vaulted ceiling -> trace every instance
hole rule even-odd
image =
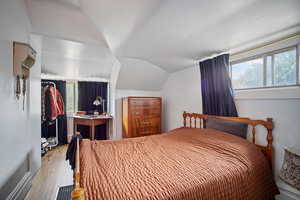
[[[123,1],[115,0],[26,0],[32,24],[33,32],[46,36],[48,41],[46,45],[47,54],[51,54],[50,49],[53,44],[50,38],[55,38],[57,44],[62,46],[61,51],[68,51],[68,45],[62,45],[68,40],[83,44],[84,48],[77,52],[82,55],[79,60],[83,60],[86,54],[98,54],[89,66],[99,65],[96,75],[100,75],[103,69],[103,76],[108,76],[110,72],[109,59],[118,59],[120,63],[125,62],[124,66],[136,61],[135,66],[144,64],[149,68],[155,66],[166,72],[173,72],[194,65],[195,61],[213,54],[232,50],[243,46],[254,45],[256,41],[261,41],[275,34],[278,36],[300,31],[300,0],[249,0],[239,1],[217,0],[130,0]],[[84,61],[78,63],[79,67]],[[93,50],[88,50],[91,45]],[[95,51],[93,53],[87,51]]]
[[[114,57],[111,53],[108,48],[102,46],[97,44],[80,42],[73,41],[44,36],[42,40],[42,63],[43,73],[52,74],[56,74],[67,78],[71,78],[94,77],[99,77],[109,79],[111,73],[112,67],[114,61]]]

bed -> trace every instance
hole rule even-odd
[[[184,126],[166,133],[158,135],[112,141],[95,141],[87,140],[77,141],[76,164],[74,180],[75,188],[72,194],[72,199],[100,200],[105,199],[148,199],[197,200],[222,200],[226,199],[235,200],[263,200],[273,199],[278,190],[274,182],[271,168],[272,160],[272,134],[273,124],[271,119],[263,120],[251,120],[247,118],[215,117],[220,119],[247,123],[254,127],[252,131],[252,143],[244,139],[218,130],[207,128],[205,123],[209,116],[195,113],[183,113]],[[255,145],[256,132],[255,128],[258,124],[267,128],[267,146]]]

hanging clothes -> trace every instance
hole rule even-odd
[[[64,104],[63,99],[59,91],[53,87],[51,87],[49,88],[50,94],[50,102],[51,112],[51,116],[50,116],[52,120],[55,120],[58,116],[63,115],[64,115]]]
[[[42,105],[41,106],[41,116],[42,120],[41,129],[41,136],[45,138],[58,137],[58,144],[67,144],[67,132],[68,134],[67,127],[66,106],[66,81],[48,80],[43,79],[41,82],[42,91],[41,100]],[[57,87],[54,87],[54,83],[55,85]],[[56,129],[56,125],[57,127],[59,129]]]
[[[51,86],[48,86],[46,90],[45,89],[44,105],[44,109],[43,107],[41,108],[45,110],[44,111],[45,118],[48,123],[50,123],[55,120],[58,116],[63,115],[65,114],[64,109],[64,102],[62,96],[58,90]],[[42,116],[43,118],[43,114],[42,112]],[[43,112],[43,110],[41,111]]]

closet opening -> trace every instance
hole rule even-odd
[[[73,135],[76,133],[80,133],[85,138],[99,140],[104,140],[108,139],[109,131],[109,125],[111,117],[109,114],[108,105],[108,83],[106,82],[64,80],[42,79],[41,82],[41,142],[42,156],[56,146],[68,144],[71,140]]]

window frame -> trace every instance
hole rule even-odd
[[[282,88],[300,86],[300,78],[299,67],[300,69],[299,60],[299,56],[300,58],[299,51],[299,45],[293,45],[291,46],[279,49],[265,53],[252,56],[246,58],[240,59],[233,61],[230,62],[229,69],[229,75],[231,79],[232,79],[232,70],[232,65],[241,63],[261,58],[263,59],[263,86],[261,87],[238,88],[237,89],[233,88],[234,90],[239,91],[245,90],[262,89],[278,88]],[[274,55],[277,54],[285,52],[290,50],[294,50],[295,49],[296,51],[296,82],[295,84],[285,85],[267,86],[267,57],[271,55],[272,63],[272,68],[274,71]],[[274,77],[272,74],[272,79],[274,79]],[[233,85],[232,80],[231,81],[232,87]],[[274,80],[271,81],[274,82]]]
[[[71,84],[72,86],[74,96],[73,98],[73,102],[74,108],[73,112],[69,113],[71,112],[68,112],[67,108],[66,111],[67,116],[71,116],[78,111],[78,106],[77,104],[78,100],[77,81],[66,81],[66,84]],[[67,93],[67,90],[66,91]]]

